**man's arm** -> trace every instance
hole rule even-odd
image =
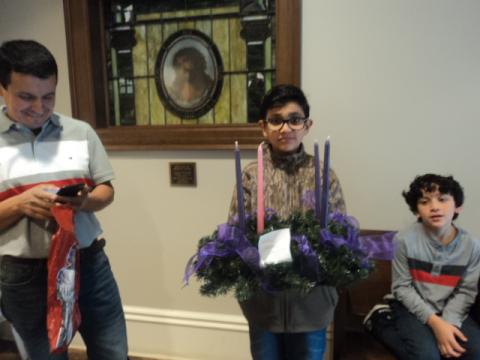
[[[50,188],[57,189],[56,185],[46,184],[42,184],[31,188],[18,195],[13,196],[1,202],[0,203],[0,231],[6,230],[13,225],[26,216],[38,220],[47,220],[53,218],[50,209],[54,203],[56,197],[57,196],[45,190]]]
[[[75,197],[63,197],[57,196],[56,201],[68,206],[69,206],[78,211],[95,212],[103,209],[113,202],[114,196],[114,190],[111,182],[106,182],[96,185],[95,187],[91,188],[86,187],[82,189],[79,195]]]

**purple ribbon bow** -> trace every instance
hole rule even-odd
[[[212,260],[216,257],[225,257],[232,256],[236,254],[255,272],[260,271],[260,256],[257,248],[250,243],[242,230],[237,227],[226,224],[222,224],[218,226],[217,237],[212,241],[201,247],[197,253],[190,258],[187,264],[183,280],[184,285],[188,285],[189,278],[200,269],[205,266],[209,266]],[[197,259],[196,264],[194,259]]]
[[[346,236],[334,234],[330,232],[330,231],[326,229],[322,229],[320,232],[321,239],[325,242],[332,244],[336,248],[337,248],[343,245],[354,251],[360,250],[360,243],[358,237],[358,231],[355,229],[348,227]]]
[[[394,254],[394,248],[393,239],[396,233],[397,232],[388,232],[378,235],[368,235],[359,237],[360,249],[366,254],[368,258],[371,258],[379,260],[393,260]]]

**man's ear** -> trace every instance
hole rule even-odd
[[[0,84],[0,96],[3,97],[6,90],[4,89],[3,85]]]

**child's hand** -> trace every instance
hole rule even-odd
[[[458,339],[466,343],[467,339],[465,336],[458,328],[444,320],[440,317],[434,314],[428,319],[427,323],[432,329],[435,335],[437,342],[438,347],[442,356],[448,358],[457,358],[463,355],[466,350],[465,348],[461,346],[457,339]]]

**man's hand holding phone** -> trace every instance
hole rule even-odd
[[[29,189],[20,194],[16,197],[19,209],[22,215],[39,220],[48,220],[52,218],[52,215],[50,209],[54,204],[57,197],[55,194],[58,188],[51,184],[40,184]]]
[[[79,184],[68,185],[59,189],[56,194],[57,196],[56,202],[58,202],[64,205],[71,207],[76,210],[81,210],[85,204],[88,198],[89,188],[86,184],[82,183],[77,183]]]

